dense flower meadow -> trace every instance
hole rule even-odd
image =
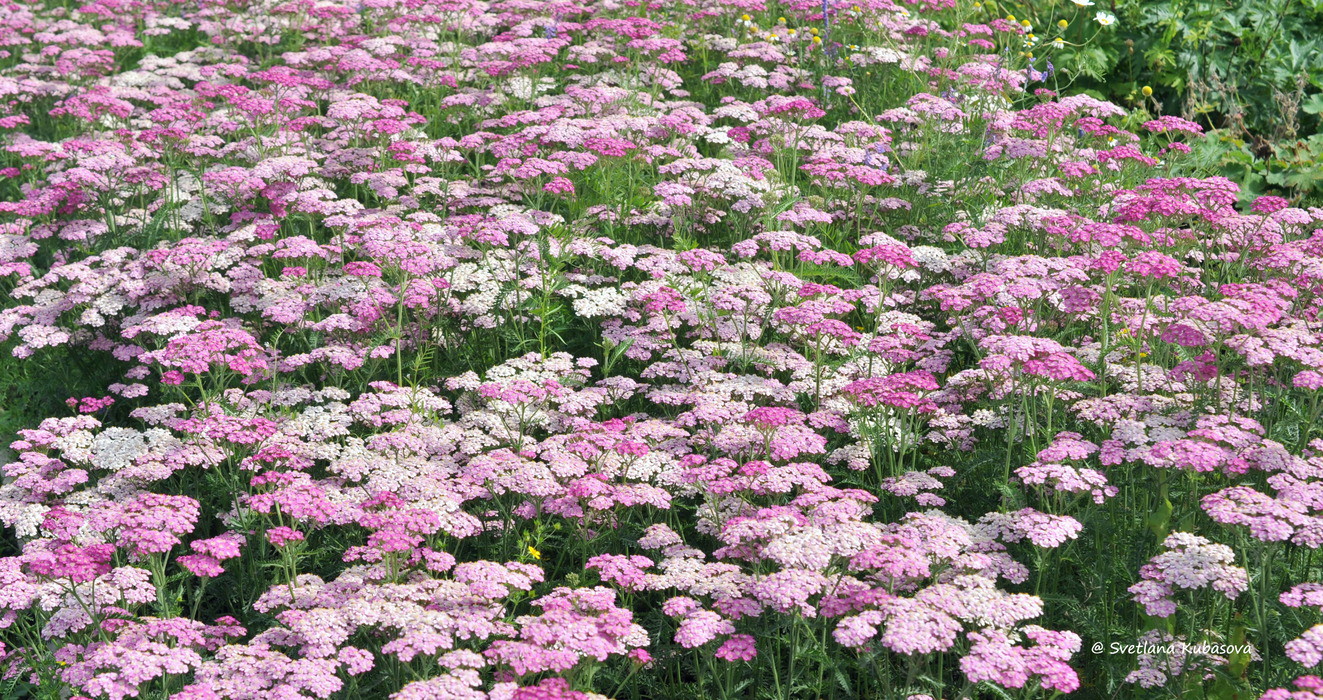
[[[514,700],[806,698],[1323,698],[1323,559],[1323,212],[1269,196],[1242,202],[1235,182],[1205,175],[1188,156],[1202,129],[1184,119],[1137,114],[1070,89],[1050,44],[1087,42],[1115,21],[1086,0],[1058,5],[1060,23],[1039,29],[957,0],[91,0],[6,1],[0,16],[0,326],[5,372],[80,387],[75,396],[32,396],[3,409],[31,419],[10,435],[0,488],[0,696],[55,698]]]

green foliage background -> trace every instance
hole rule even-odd
[[[1246,201],[1260,194],[1279,194],[1309,206],[1323,203],[1323,0],[1098,0],[1084,7],[1072,0],[1023,2],[990,2],[983,5],[988,15],[1029,19],[1035,27],[1048,27],[1063,18],[1078,17],[1064,33],[1067,39],[1084,45],[1037,51],[1064,73],[1063,92],[1084,92],[1154,114],[1175,114],[1198,122],[1213,134],[1200,145],[1198,159],[1241,184]],[[1098,10],[1115,14],[1117,23],[1101,33],[1090,17]],[[1151,98],[1141,94],[1144,86],[1153,88]]]

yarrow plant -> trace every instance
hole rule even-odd
[[[1148,120],[1095,97],[1065,94],[1069,67],[1031,54],[1052,33],[948,0],[688,3],[377,0],[37,3],[10,2],[0,34],[0,320],[9,451],[0,458],[0,679],[5,697],[207,700],[334,698],[541,700],[648,698],[1323,697],[1323,682],[1305,672],[1323,662],[1323,432],[1323,213],[1273,196],[1238,209],[1238,186],[1185,160],[1202,129],[1174,116]],[[1254,653],[1108,655],[1090,651],[1110,642],[1248,645]]]

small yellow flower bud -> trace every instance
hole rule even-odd
[[[1141,93],[1146,97],[1152,96],[1154,90],[1149,86],[1143,86],[1141,89]]]
[[[813,36],[811,42],[812,43],[816,45],[816,44],[820,44],[822,41],[821,37],[817,36]]]
[[[1069,25],[1068,21],[1064,19],[1057,21],[1057,26],[1061,29],[1066,29]]]

